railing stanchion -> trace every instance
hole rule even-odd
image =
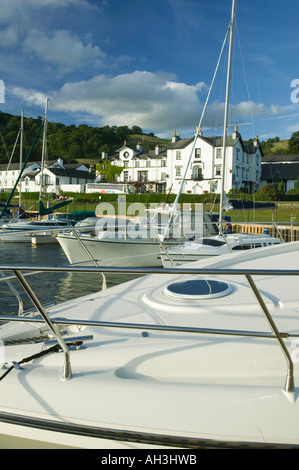
[[[294,369],[293,362],[279,331],[278,330],[274,321],[267,307],[250,274],[245,274],[246,277],[257,299],[257,300],[261,307],[270,325],[272,330],[280,345],[282,349],[286,359],[288,367],[287,374],[286,383],[285,388],[287,392],[294,392],[295,388],[294,381]]]
[[[31,288],[22,274],[19,270],[14,270],[14,272],[20,282],[25,290],[40,313],[46,323],[54,334],[56,338],[64,353],[64,365],[62,377],[64,379],[69,379],[72,375],[70,359],[70,353],[68,348],[60,334],[49,318],[45,310]]]

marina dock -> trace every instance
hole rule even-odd
[[[272,223],[255,223],[240,222],[236,223],[232,223],[232,229],[234,233],[262,234],[265,233],[270,235],[270,236],[282,238],[285,242],[295,241],[299,241],[299,227],[298,225],[279,223],[280,222]]]

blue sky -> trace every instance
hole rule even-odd
[[[0,0],[0,37],[1,77],[5,86],[5,102],[0,104],[0,110],[20,116],[22,108],[26,117],[44,116],[45,98],[49,98],[49,121],[78,125],[84,123],[95,126],[114,125],[138,125],[144,130],[162,137],[170,137],[175,129],[184,137],[192,135],[199,120],[229,22],[231,13],[231,0],[4,0]],[[296,0],[237,0],[237,23],[234,46],[230,118],[230,125],[239,125],[239,130],[245,139],[258,135],[261,141],[276,136],[287,140],[299,127],[299,46],[298,5]],[[203,123],[204,134],[221,134],[225,88],[226,56],[225,52]]]

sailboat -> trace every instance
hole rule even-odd
[[[282,243],[284,240],[266,234],[260,235],[236,234],[231,234],[225,235],[223,227],[225,221],[224,216],[225,211],[232,209],[233,207],[229,205],[229,200],[225,192],[226,157],[227,149],[227,139],[228,117],[230,90],[232,50],[235,24],[233,18],[228,29],[229,35],[229,47],[226,86],[225,107],[224,116],[224,127],[222,153],[222,169],[219,216],[219,233],[213,237],[197,237],[197,240],[184,242],[180,245],[162,250],[160,254],[164,268],[176,265],[180,265],[208,257],[216,256],[236,250],[242,250],[253,249],[265,246]],[[204,114],[220,61],[223,50],[227,37],[226,35],[209,92],[202,116],[196,133],[195,142],[198,136]],[[185,171],[185,178],[191,161],[192,151]]]
[[[38,271],[66,272],[113,272],[149,274],[111,288],[47,308],[43,307],[25,277],[25,273],[37,268],[32,266],[0,266],[0,271],[13,271],[38,311],[22,316],[3,316],[4,325],[0,326],[0,337],[5,355],[0,373],[0,448],[69,448],[173,450],[178,449],[299,449],[298,350],[298,289],[299,241],[259,249],[221,256],[214,260],[202,260],[182,268],[168,269],[39,266]],[[234,18],[235,0],[233,0],[232,22]]]
[[[0,236],[0,241],[7,243],[31,243],[35,244],[39,243],[57,243],[55,236],[52,236],[53,230],[57,230],[60,228],[70,227],[71,223],[67,220],[43,219],[40,216],[50,212],[50,210],[47,211],[42,202],[43,184],[43,174],[45,163],[48,110],[48,100],[47,98],[45,108],[45,113],[43,139],[41,168],[40,174],[39,214],[38,220],[21,220],[23,219],[6,221],[1,225]],[[21,122],[20,162],[20,173],[18,181],[20,182],[19,201],[19,215],[22,209],[22,176],[25,166],[22,159],[23,141],[23,113],[22,111]],[[63,205],[69,204],[72,200],[70,200],[57,204],[52,210]],[[11,195],[12,196],[16,187],[16,184]]]

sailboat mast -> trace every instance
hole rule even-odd
[[[222,171],[221,186],[220,203],[219,218],[219,222],[222,223],[223,221],[224,199],[225,188],[226,168],[226,158],[227,136],[228,113],[229,101],[230,90],[231,70],[231,65],[232,51],[234,30],[235,16],[235,12],[236,0],[233,0],[232,5],[232,12],[230,25],[229,30],[230,28],[229,50],[227,74],[226,93],[225,105],[224,122],[223,149],[223,156]]]
[[[45,161],[46,153],[46,145],[47,129],[48,109],[48,105],[49,99],[46,100],[45,111],[44,127],[43,136],[42,155],[41,167],[40,186],[40,190],[39,199],[41,202],[42,197],[43,187],[43,174]]]
[[[22,109],[21,116],[21,125],[20,144],[20,173],[23,165],[23,135],[24,129],[23,125],[24,119],[23,120],[24,113]],[[22,203],[22,178],[20,179],[19,198],[19,210],[20,210]]]

